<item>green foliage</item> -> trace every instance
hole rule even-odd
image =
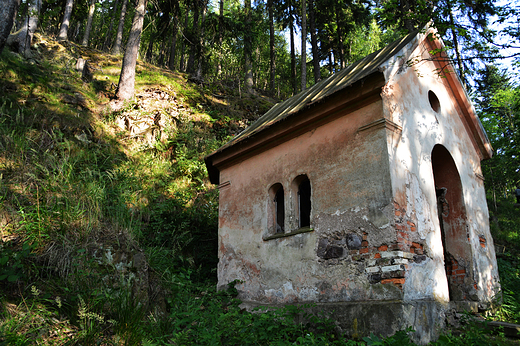
[[[454,346],[461,345],[459,346],[472,345],[480,346],[505,345],[513,345],[517,344],[515,341],[505,338],[503,333],[493,334],[490,330],[486,328],[486,322],[478,321],[473,317],[469,315],[466,315],[463,320],[464,326],[459,330],[441,335],[437,341],[431,343],[432,346]]]
[[[399,331],[393,335],[386,338],[382,338],[375,335],[372,332],[369,337],[364,337],[363,339],[366,343],[367,346],[387,346],[396,345],[394,346],[401,345],[416,345],[410,341],[409,334],[414,332],[412,328],[410,327],[405,330]]]
[[[12,283],[16,281],[27,279],[29,273],[33,272],[30,260],[33,255],[34,246],[27,242],[23,243],[21,249],[16,247],[12,242],[0,242],[0,283],[1,281]]]
[[[171,284],[174,288],[172,296],[168,300],[170,307],[170,313],[167,321],[152,320],[147,333],[149,339],[156,345],[176,344],[189,345],[344,345],[346,340],[337,337],[334,333],[334,324],[325,318],[304,313],[306,307],[286,306],[282,308],[264,310],[258,309],[253,312],[248,312],[240,308],[240,301],[234,298],[236,292],[232,283],[227,291],[216,291],[215,285],[199,284],[193,283],[190,272],[182,272],[170,278]],[[300,322],[302,318],[313,323],[307,324]],[[312,331],[311,325],[320,327]]]

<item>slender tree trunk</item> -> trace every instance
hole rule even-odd
[[[306,89],[307,80],[307,76],[306,74],[307,70],[306,65],[306,47],[307,37],[306,26],[307,28],[306,20],[307,16],[306,5],[306,1],[302,0],[301,18],[302,22],[301,37],[302,35],[301,48],[301,89],[302,91]]]
[[[270,71],[270,90],[273,96],[275,91],[275,38],[274,21],[273,0],[268,0],[269,23],[270,37],[270,63],[269,67]]]
[[[457,64],[459,72],[459,76],[464,86],[465,87],[466,87],[464,66],[462,60],[457,34],[455,30],[454,31],[455,24],[450,1],[447,1],[449,16],[451,30],[453,43],[455,51]]]
[[[250,28],[251,24],[251,0],[245,0],[244,3],[245,7],[246,23],[246,30],[244,34],[244,58],[245,80],[245,92],[252,94],[253,92],[253,87],[252,64],[251,60],[252,56],[252,36]]]
[[[208,0],[202,0],[202,19],[200,29],[200,33],[198,36],[198,65],[196,74],[197,78],[197,79],[202,80],[202,73],[204,61],[204,44],[205,26],[205,22],[207,10]]]
[[[318,50],[315,19],[314,4],[314,0],[309,0],[309,20],[311,39],[311,43],[313,59],[313,67],[314,77],[315,83],[318,83],[321,79],[320,60]]]
[[[330,75],[332,75],[334,71],[333,69],[332,52],[332,48],[330,48],[328,54],[329,70]]]
[[[73,7],[74,1],[75,0],[67,0],[66,2],[63,20],[60,27],[60,31],[57,40],[60,41],[66,41],[68,38],[68,33],[69,25]]]
[[[217,67],[217,74],[218,78],[221,75],[222,71],[222,43],[223,37],[224,15],[224,2],[225,1],[221,0],[219,2],[219,19],[218,40],[218,47],[219,55]]]
[[[114,44],[112,50],[112,54],[117,55],[121,54],[120,53],[122,41],[126,14],[128,0],[123,0],[122,5],[119,23]]]
[[[345,67],[344,48],[343,39],[342,22],[341,13],[341,9],[338,5],[336,8],[336,16],[337,30],[336,30],[338,42],[338,49],[340,64],[340,70],[344,68]]]
[[[122,67],[118,86],[116,92],[117,99],[122,100],[127,100],[133,97],[135,82],[135,71],[140,41],[146,10],[147,0],[138,0],[132,25],[125,52],[123,59]]]
[[[81,26],[81,22],[78,21],[76,24],[76,28],[73,30],[72,39],[73,42],[77,42],[77,37],[79,34]]]
[[[291,15],[290,24],[290,45],[291,53],[290,51],[291,61],[291,82],[293,91],[293,95],[297,93],[296,69],[295,47],[294,30],[294,21]]]
[[[159,36],[156,34],[154,35],[150,35],[148,47],[146,51],[145,58],[145,62],[146,60],[149,64],[150,63],[152,62],[152,58],[153,46],[155,42],[155,37]]]
[[[0,55],[2,52],[4,47],[11,30],[20,4],[20,0],[0,0]]]
[[[87,47],[88,45],[89,38],[92,25],[93,18],[95,10],[95,6],[96,0],[91,0],[90,2],[87,23],[84,35],[82,41],[82,46]]]
[[[193,11],[194,15],[192,31],[192,35],[190,35],[190,53],[188,59],[187,68],[187,72],[191,74],[195,71],[195,61],[197,53],[197,44],[199,37],[199,0],[194,0],[194,6]]]
[[[164,66],[165,57],[165,53],[166,39],[164,36],[161,36],[161,43],[159,52],[159,56],[157,62],[158,65],[162,67]]]
[[[178,28],[177,25],[177,19],[175,16],[174,20],[173,27],[172,39],[170,52],[170,56],[168,66],[170,70],[175,70],[176,47],[177,35]]]
[[[179,70],[182,72],[186,71],[185,70],[185,48],[187,40],[185,36],[186,35],[183,35],[183,39],[181,45],[181,50],[180,65]],[[189,18],[189,12],[187,8],[185,15],[185,20],[183,30],[185,33],[188,26]]]
[[[117,15],[117,12],[119,0],[114,0],[113,9],[113,13],[111,17],[109,26],[102,48],[103,51],[107,51],[109,47],[109,45],[112,40],[113,26],[115,19]]]

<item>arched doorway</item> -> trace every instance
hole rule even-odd
[[[466,208],[464,203],[462,186],[460,176],[453,159],[448,150],[443,145],[435,145],[432,151],[432,166],[437,197],[437,209],[442,238],[442,243],[444,251],[444,260],[449,289],[450,301],[456,301],[467,300],[469,289],[472,284],[472,279],[471,251],[467,226]]]

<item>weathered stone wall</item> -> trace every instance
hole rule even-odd
[[[218,276],[221,287],[236,279],[242,281],[237,287],[241,299],[269,303],[356,301],[376,299],[402,299],[401,281],[404,276],[403,264],[415,258],[408,247],[405,253],[397,246],[397,234],[393,232],[394,214],[386,145],[386,130],[381,126],[359,131],[364,126],[382,118],[382,103],[377,102],[302,135],[236,165],[221,170],[219,234],[220,246]],[[285,192],[285,233],[298,229],[295,208],[297,196],[291,186],[294,179],[303,174],[307,175],[311,183],[312,197],[311,227],[314,231],[267,240],[262,240],[270,235],[268,226],[269,212],[269,188],[276,183],[282,184]],[[385,268],[378,278],[373,271],[375,267]]]
[[[408,265],[403,284],[404,300],[431,299],[447,302],[451,299],[477,301],[484,305],[493,300],[499,288],[497,267],[492,239],[489,231],[488,214],[478,149],[470,133],[450,87],[445,79],[438,75],[437,67],[433,62],[425,60],[411,67],[401,68],[396,74],[386,76],[390,80],[384,88],[382,94],[386,118],[400,126],[403,130],[397,133],[389,132],[388,143],[396,219],[396,232],[403,237],[399,245],[404,252],[408,246],[420,245],[422,249],[422,260]],[[437,207],[437,201],[432,163],[432,151],[439,143],[449,152],[456,166],[462,188],[462,206],[457,226],[461,235],[455,236],[455,231],[448,229],[443,243]],[[429,48],[422,43],[411,56],[427,59]],[[428,96],[433,93],[437,96],[440,107],[435,111]],[[458,251],[466,256],[451,256],[451,248],[468,248]],[[458,295],[454,295],[452,285],[462,285]],[[454,258],[445,269],[445,256]],[[451,188],[451,196],[452,200],[455,188]],[[446,273],[451,281],[449,285]],[[386,71],[391,72],[391,65]]]

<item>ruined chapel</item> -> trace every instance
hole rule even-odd
[[[241,133],[205,159],[211,182],[219,186],[219,249],[218,284],[222,287],[237,279],[239,296],[246,306],[275,306],[285,304],[315,303],[313,309],[332,316],[343,331],[354,337],[372,333],[386,335],[410,326],[415,330],[414,341],[425,344],[436,338],[452,311],[487,309],[497,297],[500,287],[480,162],[492,156],[492,148],[469,98],[451,64],[442,51],[443,45],[434,28],[427,28],[400,39],[274,107]]]

